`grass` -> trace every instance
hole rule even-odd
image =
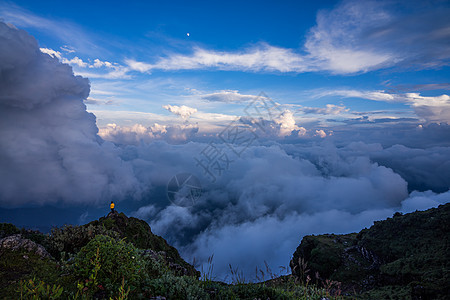
[[[99,251],[93,251],[93,257],[86,260],[87,266],[92,265],[93,272],[78,278],[77,272],[66,273],[71,267],[64,266],[67,262],[48,259],[41,259],[35,254],[11,251],[3,251],[0,267],[2,271],[1,281],[0,298],[5,299],[92,299],[108,295],[113,299],[138,299],[159,296],[163,296],[169,299],[321,299],[325,297],[329,299],[345,299],[329,287],[319,287],[299,282],[292,276],[277,277],[266,264],[266,270],[258,270],[262,277],[270,279],[257,283],[249,282],[238,268],[229,267],[233,284],[228,284],[213,280],[213,255],[208,259],[208,266],[200,280],[190,276],[177,276],[167,268],[161,267],[161,273],[156,277],[141,275],[139,284],[129,285],[127,278],[123,277],[120,285],[111,285],[112,290],[107,293],[102,294],[101,288],[108,289],[108,283],[102,280],[100,274],[105,267],[110,272],[109,266],[110,262],[103,260],[112,258],[105,255],[99,264]],[[117,249],[128,249],[126,245],[120,240],[116,243],[109,239],[107,243],[113,243]],[[96,246],[90,242],[85,251],[84,246],[80,252],[84,252]],[[71,266],[77,268],[80,263],[75,260],[77,266]],[[109,247],[101,251],[108,251]],[[88,279],[79,281],[83,277]]]

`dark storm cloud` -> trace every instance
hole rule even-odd
[[[92,203],[115,197],[120,197],[137,186],[132,170],[119,159],[113,145],[102,141],[97,135],[98,130],[95,124],[95,116],[87,112],[82,100],[87,98],[90,90],[89,81],[79,76],[74,76],[71,67],[61,63],[55,58],[41,52],[35,39],[25,32],[7,24],[0,23],[0,137],[2,144],[0,151],[0,204],[10,206],[15,206],[27,203],[65,202],[70,203]]]

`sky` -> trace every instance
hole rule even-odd
[[[147,221],[155,233],[161,235],[178,248],[185,260],[198,262],[198,269],[214,253],[216,278],[226,279],[229,264],[238,267],[251,278],[256,266],[264,266],[264,260],[275,269],[286,265],[305,234],[356,232],[398,211],[406,212],[430,208],[450,201],[450,26],[448,1],[198,1],[132,1],[115,3],[110,1],[0,1],[0,183],[0,221],[43,230],[66,224],[82,224],[106,214],[109,202],[115,200],[117,209]]]

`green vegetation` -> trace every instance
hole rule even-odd
[[[272,280],[260,283],[249,283],[237,268],[230,267],[233,285],[212,280],[213,265],[211,256],[208,269],[199,280],[200,273],[182,259],[176,249],[167,244],[165,240],[153,234],[146,222],[115,213],[82,226],[65,226],[61,228],[54,228],[49,236],[37,232],[19,229],[11,224],[0,224],[1,237],[20,234],[19,242],[28,239],[43,245],[53,258],[44,258],[35,253],[20,249],[0,248],[0,299],[145,299],[160,296],[170,299],[305,299],[340,298],[339,293],[326,287],[321,288],[298,282],[291,276],[281,279],[274,279],[275,275],[268,269],[267,274]]]
[[[308,275],[323,281],[327,279],[342,282],[342,288],[344,292],[356,291],[362,294],[362,298],[377,299],[406,299],[410,298],[425,299],[444,299],[450,292],[450,262],[449,258],[450,248],[450,203],[434,209],[403,215],[398,213],[384,221],[377,221],[371,228],[362,230],[359,234],[305,236],[293,256],[291,263],[294,275],[298,278],[304,278]],[[307,264],[308,268],[307,272],[302,271],[302,264]]]
[[[385,221],[379,222],[357,234],[306,236],[294,254],[291,265],[293,275],[283,276],[274,275],[266,263],[266,270],[257,270],[259,283],[249,283],[239,269],[230,265],[231,284],[213,280],[213,255],[208,261],[208,266],[202,275],[180,257],[177,250],[166,243],[164,239],[152,233],[148,224],[140,220],[116,213],[82,226],[68,226],[53,229],[51,234],[45,235],[35,231],[19,229],[11,224],[0,224],[0,237],[10,236],[17,245],[27,245],[26,249],[3,246],[0,250],[0,299],[147,299],[160,296],[169,299],[382,299],[444,299],[449,292],[450,268],[448,257],[450,218],[450,203],[431,210],[404,215],[397,214]],[[36,250],[34,242],[42,244],[53,257]]]
[[[117,239],[123,239],[128,242],[130,242],[136,247],[140,249],[151,249],[157,252],[163,252],[165,257],[168,262],[181,266],[187,273],[183,275],[200,276],[200,273],[182,259],[176,248],[169,245],[163,238],[152,233],[149,225],[144,221],[132,217],[128,218],[124,213],[115,213],[81,226],[75,226],[69,225],[62,228],[54,228],[51,233],[51,237],[42,243],[52,256],[59,260],[61,253],[70,254],[76,253],[92,239],[98,235],[105,235]]]
[[[49,282],[56,283],[61,281],[61,272],[58,263],[50,259],[41,257],[33,253],[22,251],[0,250],[0,295],[2,299],[16,299],[18,294],[19,296],[21,291],[24,292],[25,288],[21,288],[21,281],[28,281],[34,278],[38,278],[43,282]]]
[[[21,284],[20,289],[20,298],[33,299],[60,299],[62,295],[63,289],[61,286],[53,284],[55,285],[51,286],[46,284],[42,281],[36,282],[32,279],[27,280],[29,281],[24,281],[19,284]]]
[[[127,243],[122,240],[116,240],[110,237],[102,235],[98,235],[79,251],[75,257],[72,267],[73,274],[82,281],[78,284],[78,288],[82,291],[89,291],[91,295],[102,290],[113,292],[118,291],[124,280],[124,285],[134,291],[139,288],[140,281],[144,266],[144,264],[138,251],[131,243]],[[114,296],[112,294],[107,296]]]

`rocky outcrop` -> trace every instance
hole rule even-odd
[[[107,216],[80,226],[66,226],[62,228],[53,228],[49,242],[50,246],[49,251],[54,257],[58,259],[58,254],[62,252],[73,254],[77,252],[97,235],[106,235],[117,239],[124,239],[132,244],[139,249],[153,251],[156,253],[163,253],[164,260],[170,265],[172,270],[177,270],[176,274],[193,276],[198,278],[201,274],[191,265],[182,259],[177,249],[167,243],[165,239],[157,235],[152,233],[151,229],[147,222],[136,218],[126,216],[125,213],[113,212],[109,212]]]
[[[450,293],[450,262],[448,258],[450,239],[450,203],[430,210],[403,215],[396,213],[393,218],[375,222],[373,226],[358,233],[343,235],[328,234],[316,236],[305,236],[294,253],[290,265],[294,276],[303,281],[307,277],[316,278],[320,281],[331,280],[340,282],[344,292],[354,291],[366,294],[368,298],[377,299],[383,299],[393,297],[419,299],[439,299]]]
[[[43,246],[25,238],[23,238],[21,234],[14,234],[16,235],[11,235],[4,238],[0,239],[0,249],[6,249],[16,251],[24,251],[31,252],[36,254],[42,258],[50,258],[51,256]]]

